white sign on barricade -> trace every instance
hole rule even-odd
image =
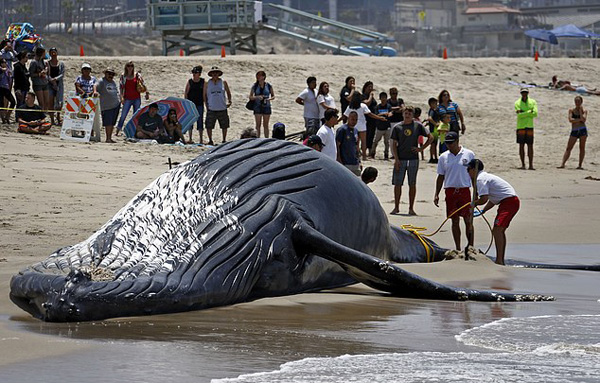
[[[100,141],[100,106],[98,97],[92,97],[84,98],[80,97],[74,92],[70,92],[65,102],[63,111],[64,117],[60,135],[61,139],[81,142]],[[91,137],[91,131],[94,131],[94,137]]]

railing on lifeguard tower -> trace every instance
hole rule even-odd
[[[269,4],[269,9],[272,13],[268,15],[268,23],[264,24],[263,28],[271,30],[293,38],[305,41],[329,50],[335,54],[356,55],[360,56],[381,55],[385,42],[390,38],[386,35],[356,26],[344,23],[285,6],[274,4]],[[370,43],[365,42],[360,39],[367,39]]]
[[[238,27],[256,28],[256,21],[254,17],[255,11],[255,1],[228,0],[220,1],[194,1],[178,0],[174,1],[154,0],[149,0],[149,17],[152,28],[159,30],[195,30],[216,29],[227,30],[233,26]]]

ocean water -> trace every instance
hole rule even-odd
[[[14,316],[0,315],[0,325],[14,330],[8,339],[0,338],[0,347],[42,348],[53,351],[58,343],[78,346],[67,352],[51,352],[45,357],[0,365],[0,383],[44,382],[55,383],[78,381],[105,383],[138,382],[150,383],[265,382],[569,382],[600,382],[600,273],[583,271],[518,269],[513,276],[490,280],[479,280],[466,287],[554,295],[557,299],[553,302],[459,302],[394,298],[374,292],[370,294],[343,289],[333,294],[308,294],[186,313],[79,323],[46,323],[33,319],[24,313]],[[514,258],[542,263],[599,263],[600,245],[521,245],[510,249]],[[25,335],[36,339],[27,343]]]
[[[371,355],[345,355],[333,358],[308,358],[283,364],[278,370],[242,375],[236,378],[211,380],[215,383],[237,383],[268,382],[272,383],[355,382],[359,383],[386,382],[515,382],[528,383],[551,382],[600,382],[600,315],[549,315],[523,318],[506,318],[467,330],[456,336],[456,340],[464,344],[485,349],[478,352],[423,352],[391,353]]]

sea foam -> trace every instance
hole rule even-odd
[[[309,358],[283,364],[278,370],[244,375],[234,378],[213,380],[214,383],[229,382],[311,383],[315,382],[340,383],[352,382],[361,383],[386,382],[519,382],[523,383],[554,382],[600,382],[600,334],[596,331],[600,326],[600,315],[559,315],[522,318],[506,318],[467,330],[456,336],[456,340],[467,345],[485,348],[497,352],[420,352],[365,355],[345,355],[333,358]]]

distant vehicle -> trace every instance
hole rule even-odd
[[[9,25],[6,34],[6,39],[13,43],[15,51],[18,52],[25,51],[31,54],[33,54],[36,48],[43,45],[41,36],[35,33],[35,29],[31,23],[13,23]]]
[[[377,47],[373,49],[372,47],[364,46],[352,46],[348,49],[363,53],[373,56],[380,56],[393,57],[397,56],[397,50],[391,47],[385,46],[381,48]]]

